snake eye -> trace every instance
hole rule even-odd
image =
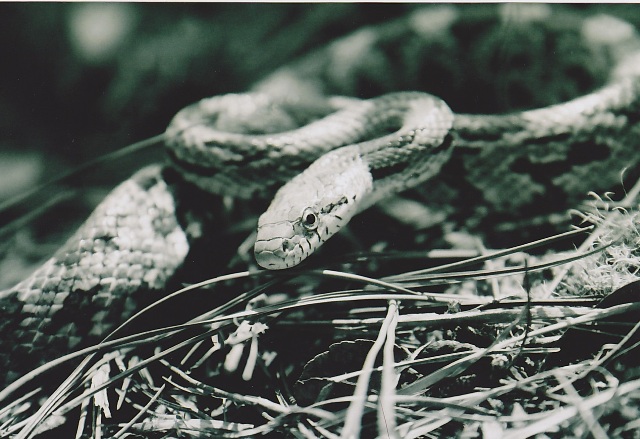
[[[303,226],[308,230],[315,230],[318,226],[319,221],[318,216],[314,210],[310,208],[306,208],[302,214],[301,221]]]

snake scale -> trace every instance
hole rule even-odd
[[[513,172],[523,160],[543,166],[574,159],[566,172],[556,172],[553,184],[569,193],[568,200],[576,200],[594,187],[588,183],[615,166],[618,170],[636,163],[635,145],[640,137],[640,40],[632,25],[611,16],[556,16],[544,8],[534,8],[514,23],[522,34],[567,34],[580,41],[588,55],[610,66],[609,77],[601,88],[565,102],[542,108],[503,115],[465,114],[449,110],[454,103],[420,92],[398,92],[363,100],[331,96],[376,94],[375,80],[369,88],[359,89],[358,74],[384,65],[382,54],[400,47],[407,50],[422,41],[441,49],[459,36],[461,14],[452,6],[421,8],[401,20],[360,30],[280,69],[254,86],[250,93],[208,98],[179,111],[166,131],[169,163],[144,168],[114,189],[59,251],[31,276],[0,295],[0,368],[8,372],[3,381],[7,383],[46,360],[99,340],[146,301],[168,288],[197,239],[180,213],[180,194],[193,184],[204,190],[242,198],[273,197],[272,206],[260,217],[255,251],[257,263],[270,269],[296,265],[357,214],[380,199],[431,179],[437,195],[438,180],[458,177],[438,174],[458,149],[471,151],[461,164],[486,203],[499,211],[514,210],[515,197],[509,191],[530,192],[532,200],[541,190],[541,183]],[[382,78],[397,83],[390,89],[417,89],[427,78],[407,87],[412,68],[399,67],[402,73]],[[596,165],[579,158],[590,148],[607,149]],[[567,187],[565,174],[584,180],[583,188]],[[499,9],[489,19],[497,29],[507,18]]]

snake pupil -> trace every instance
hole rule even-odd
[[[302,218],[302,222],[305,228],[312,230],[318,227],[318,218],[316,214],[312,209],[308,208],[303,212]]]

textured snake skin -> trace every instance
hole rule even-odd
[[[10,373],[30,370],[41,359],[52,358],[107,333],[120,323],[123,315],[129,315],[137,309],[133,292],[144,302],[144,292],[161,291],[186,255],[189,248],[185,233],[179,225],[175,216],[175,204],[171,191],[163,180],[157,165],[142,170],[120,185],[101,203],[82,227],[55,255],[31,276],[0,296],[0,331],[2,335],[2,370],[9,372],[8,381],[15,377]]]
[[[515,23],[517,34],[546,36],[567,35],[587,60],[599,59],[613,66],[605,89],[546,110],[533,110],[506,116],[475,116],[458,114],[453,121],[456,140],[452,168],[445,168],[429,189],[431,206],[456,205],[460,193],[470,189],[483,201],[481,210],[459,210],[476,226],[487,218],[486,210],[500,214],[515,213],[526,203],[536,201],[544,193],[561,196],[564,205],[579,201],[587,191],[615,185],[618,171],[637,162],[640,55],[636,29],[613,17],[571,18],[544,15],[544,10]],[[177,180],[166,181],[164,167],[145,168],[115,189],[50,261],[14,288],[0,294],[0,364],[8,382],[37,365],[71,349],[97,341],[141,306],[165,290],[166,283],[183,263],[198,234],[189,234],[175,209],[181,200],[175,196],[177,187],[190,187]],[[227,135],[229,141],[214,145],[224,157],[257,167],[239,173],[248,180],[240,180],[231,172],[209,186],[207,175],[232,170],[227,162],[216,170],[210,155],[186,149],[185,145],[203,146],[211,123],[219,130],[252,134],[295,129],[349,104],[349,100],[327,100],[326,96],[337,94],[370,98],[388,90],[407,89],[429,91],[429,78],[414,77],[423,58],[414,56],[429,47],[437,57],[465,52],[471,43],[463,30],[474,23],[462,22],[455,7],[438,7],[421,10],[404,19],[354,33],[278,71],[255,86],[249,102],[228,107],[211,122],[211,110],[201,108],[215,101],[206,100],[180,112],[168,130],[170,153],[179,172],[197,185],[235,196],[271,193],[278,183],[268,180],[276,173],[278,181],[307,166],[313,158],[297,153],[273,159],[266,151],[256,158],[250,155],[256,151],[253,139],[238,152],[227,148],[241,136]],[[505,18],[497,14],[472,18],[490,29],[498,28]],[[533,98],[533,106],[549,100],[545,89]],[[445,93],[440,96],[457,113],[459,104]],[[580,93],[564,89],[558,94],[565,100]],[[184,124],[194,111],[200,124]],[[489,42],[496,34],[489,32],[477,41]],[[478,90],[478,101],[484,99],[485,90]],[[554,78],[549,81],[555,88],[561,79]],[[255,101],[257,95],[267,96],[266,101]],[[475,55],[488,58],[492,50]],[[286,110],[301,107],[305,110],[298,113]],[[217,102],[235,97],[212,98]],[[371,79],[371,71],[381,76]],[[363,128],[355,122],[351,129]]]

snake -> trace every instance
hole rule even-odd
[[[275,134],[251,135],[224,132],[208,127],[189,128],[204,114],[214,118],[229,105],[229,99],[251,99],[255,106],[258,98],[247,96],[227,96],[205,100],[177,115],[169,128],[173,142],[172,161],[186,179],[212,192],[231,185],[238,186],[234,195],[248,197],[265,190],[263,180],[255,180],[255,176],[278,173],[277,165],[294,161],[301,155],[308,157],[321,156],[277,191],[270,206],[259,219],[254,253],[258,265],[268,269],[284,269],[298,264],[334,234],[355,215],[383,198],[424,181],[437,173],[450,154],[453,113],[442,100],[424,93],[414,92],[399,92],[356,103],[342,103],[343,108],[298,129]],[[253,181],[245,181],[241,175],[251,175]],[[329,106],[341,107],[339,103],[328,102]],[[378,135],[387,131],[392,134]]]
[[[393,23],[364,28],[281,68],[255,85],[249,92],[209,97],[178,111],[165,132],[168,162],[143,168],[114,189],[58,251],[30,276],[0,295],[0,369],[8,372],[2,381],[7,384],[43,362],[100,339],[139,308],[140,303],[160,296],[175,279],[196,240],[192,220],[180,213],[186,195],[201,191],[248,199],[271,197],[271,203],[258,220],[254,252],[256,262],[265,269],[290,269],[316,253],[319,247],[358,214],[381,200],[444,176],[440,174],[457,150],[471,150],[469,175],[489,197],[496,186],[502,200],[513,200],[505,190],[525,191],[525,186],[503,174],[503,186],[488,178],[487,166],[499,167],[523,157],[545,163],[555,150],[569,152],[595,144],[607,144],[609,161],[602,160],[602,166],[633,163],[640,111],[640,40],[633,26],[620,19],[605,15],[566,20],[535,10],[519,24],[524,29],[546,29],[559,21],[612,66],[605,84],[594,91],[558,104],[501,115],[469,114],[453,111],[445,100],[422,91],[399,91],[365,99],[352,97],[354,82],[349,80],[354,65],[361,61],[359,54],[371,54],[395,38],[431,40],[453,35],[458,17],[455,7],[444,6],[420,9]],[[592,168],[576,166],[575,170],[594,175]],[[494,14],[493,21],[504,20]]]

